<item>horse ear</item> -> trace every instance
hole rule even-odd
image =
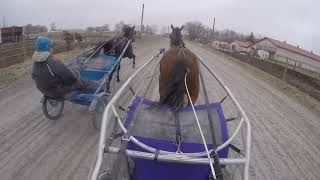
[[[184,26],[182,25],[180,29],[180,32],[182,30]]]
[[[174,28],[172,24],[171,23],[171,28],[173,31]]]

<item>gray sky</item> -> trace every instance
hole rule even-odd
[[[307,50],[312,50],[320,55],[320,19],[320,1],[316,0],[210,0],[117,0],[113,1],[103,0],[0,0],[0,17],[6,16],[8,25],[42,24],[48,26],[51,22],[55,22],[59,28],[69,29],[74,28],[84,28],[88,26],[96,26],[106,24],[112,25],[122,20],[130,24],[140,24],[141,8],[142,3],[145,3],[145,24],[154,24],[163,26],[168,24],[181,25],[186,22],[195,20],[200,21],[211,27],[213,17],[216,17],[216,28],[220,30],[228,28],[239,32],[246,33],[253,32],[272,37],[282,41],[284,40],[294,45],[298,45]]]

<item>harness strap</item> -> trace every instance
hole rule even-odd
[[[181,146],[183,138],[182,137],[180,127],[180,121],[178,116],[178,112],[176,111],[172,112],[174,113],[175,124],[176,140],[177,151],[175,152],[181,153]]]
[[[154,159],[154,161],[157,161],[158,159],[159,154],[160,150],[158,149],[156,149]]]
[[[182,51],[183,54],[183,59],[185,57],[185,53],[184,49],[186,49],[184,47],[180,47],[180,49],[178,55],[179,56],[180,56]]]
[[[230,144],[228,145],[230,149],[231,149],[239,154],[243,155],[244,157],[244,155],[243,151],[239,148],[232,144]]]

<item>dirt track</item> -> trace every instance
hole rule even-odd
[[[320,166],[320,113],[318,103],[312,102],[302,94],[298,92],[292,95],[286,95],[289,91],[281,87],[276,79],[267,74],[231,59],[193,45],[188,45],[192,50],[202,56],[215,72],[224,80],[246,110],[252,124],[252,147],[250,171],[251,179],[317,179]],[[90,122],[87,108],[74,105],[66,104],[63,118],[55,122],[45,119],[42,114],[40,100],[41,95],[36,89],[31,79],[27,77],[0,90],[0,179],[30,179],[34,180],[53,179],[86,179],[91,164],[94,159],[98,137],[98,132],[94,130]],[[135,52],[137,56],[137,67],[161,47],[168,47],[168,40],[147,39],[142,41],[138,39],[135,45]],[[122,60],[122,83],[132,71],[130,61]]]

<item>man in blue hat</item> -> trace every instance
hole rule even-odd
[[[50,38],[46,37],[38,37],[36,41],[36,50],[32,57],[33,64],[32,73],[32,77],[34,80],[38,89],[45,95],[51,98],[66,98],[69,93],[74,90],[86,89],[93,90],[97,89],[99,84],[93,81],[90,81],[85,79],[81,79],[80,74],[80,69],[73,68],[69,68],[60,61],[56,59],[52,56],[53,50],[53,43]]]

